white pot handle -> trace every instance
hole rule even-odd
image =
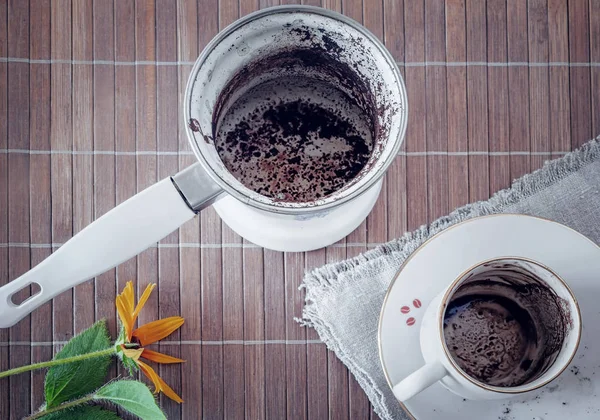
[[[197,210],[210,204],[220,197],[221,191],[207,175],[199,179],[197,175],[202,171],[197,164],[175,175],[174,179],[169,177],[151,186],[110,211],[85,228],[38,265],[18,278],[0,288],[0,328],[10,327],[50,299],[82,282],[98,275],[136,255],[172,232],[195,215]],[[12,302],[12,295],[33,283],[38,283],[41,289],[38,293],[18,305]],[[198,199],[201,191],[205,191],[204,202],[192,209],[178,180],[188,180],[186,189],[193,189]],[[201,183],[192,188],[193,179]]]
[[[427,364],[411,374],[393,387],[393,392],[396,398],[400,401],[406,401],[435,383],[448,374],[447,369],[438,361]]]

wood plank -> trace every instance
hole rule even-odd
[[[222,283],[223,279],[222,268],[222,249],[218,247],[212,248],[201,248],[202,320],[202,341],[223,341],[223,298]],[[202,353],[202,401],[203,417],[218,418],[223,416],[223,348],[222,344],[204,346]],[[201,225],[201,244],[218,244],[221,240],[221,223],[219,217],[213,209],[207,209],[200,214]]]
[[[496,67],[490,66],[487,71],[488,81],[488,99],[489,151],[494,152],[509,152],[510,148],[509,140],[508,79],[508,72],[507,67]],[[487,5],[487,57],[489,62],[507,62],[507,36],[506,29],[507,25],[506,8],[506,2],[502,0],[488,0]],[[510,157],[506,155],[495,155],[489,157],[489,169],[490,179],[489,191],[491,195],[501,189],[507,188],[510,184]]]
[[[349,418],[350,413],[349,390],[349,373],[346,367],[336,356],[331,350],[327,351],[328,390],[327,394],[328,398],[329,415],[328,419],[344,419]],[[331,263],[343,260],[347,257],[346,248],[337,243],[326,248],[326,262]]]
[[[407,229],[407,209],[406,166],[406,156],[399,156],[394,161],[388,170],[386,177],[387,195],[387,240],[400,237]],[[383,0],[383,32],[384,44],[396,61],[404,62],[405,58],[404,39],[404,0]],[[404,76],[405,70],[404,66],[400,66],[400,71]],[[406,150],[405,143],[401,150]]]
[[[0,153],[0,242],[4,243],[8,243],[8,154],[4,154]],[[7,149],[8,143],[8,63],[0,63],[0,148]],[[0,56],[8,56],[8,2],[2,1],[0,4]],[[9,418],[10,413],[9,380],[0,381],[0,418]],[[8,248],[0,248],[0,287],[9,281],[8,266]],[[0,347],[0,370],[3,371],[9,369],[9,346]],[[9,333],[7,329],[0,329],[0,342],[9,342]]]
[[[254,11],[259,10],[260,6],[259,4],[259,0],[239,0],[239,14],[240,16],[244,16]]]
[[[600,63],[600,2],[597,0],[590,0],[590,5],[589,9],[590,13],[590,60],[596,63]],[[591,98],[592,120],[592,136],[596,136],[600,135],[600,66],[596,65],[590,69],[591,73]]]
[[[30,237],[32,243],[52,243],[51,222],[51,208],[50,155],[30,155]],[[51,123],[50,106],[50,64],[30,66],[30,150],[50,150],[50,133],[48,129]],[[50,59],[50,0],[30,3],[30,57],[37,59]],[[31,340],[37,342],[52,342],[52,302],[48,302],[31,314]],[[31,399],[30,412],[34,412],[44,401],[43,387],[45,375],[45,371],[34,371],[31,375]],[[31,346],[31,362],[35,363],[49,360],[53,357],[52,346]],[[33,267],[51,254],[51,248],[32,248],[31,253],[31,262]],[[7,418],[2,415],[0,408],[0,418]]]
[[[386,175],[387,199],[387,241],[399,237],[407,230],[407,207],[406,160],[406,156],[398,156],[389,168]],[[383,0],[383,37],[385,46],[392,55],[396,61],[404,62],[405,58],[404,43],[404,0]],[[405,70],[404,66],[400,66],[401,73],[405,75]],[[405,150],[404,144],[401,150]]]
[[[30,216],[29,211],[29,156],[25,154],[9,154],[7,163],[8,171],[8,239],[8,243],[29,243]],[[28,63],[8,63],[8,148],[26,150],[30,149],[30,108],[29,94],[30,74]],[[22,2],[12,2],[8,9],[8,55],[15,57],[29,57],[29,4]],[[8,251],[9,264],[8,269],[8,276],[11,281],[30,269],[30,250],[25,247],[17,247],[9,246]],[[21,418],[29,414],[30,400],[29,392],[9,392],[10,419]],[[28,316],[9,329],[9,341],[14,342],[29,342],[31,337],[30,324],[30,317]],[[11,349],[9,353],[9,368],[30,364],[31,357],[29,349],[22,351],[15,351]],[[29,375],[9,376],[9,389],[29,389],[31,381]],[[29,296],[31,288],[27,287],[13,295],[22,300]]]
[[[328,373],[327,350],[324,344],[312,344],[307,344],[307,416],[309,420],[324,419],[328,419]],[[321,249],[305,253],[305,265],[307,270],[323,266],[326,262],[326,249]],[[318,340],[319,338],[315,330],[307,327],[306,332],[307,340]]]
[[[136,148],[136,68],[132,66],[115,66],[114,70],[115,78],[115,150],[119,152],[135,152]],[[115,61],[135,61],[135,6],[132,0],[116,1],[114,15],[115,56]],[[136,184],[137,172],[135,155],[117,155],[115,159],[116,205],[121,203],[135,194],[137,190]],[[137,283],[137,258],[133,258],[121,264],[116,268],[117,284],[117,292],[122,291],[128,280]]]
[[[405,70],[405,77],[408,101],[410,108],[405,144],[406,153],[426,152],[426,109],[425,68],[417,66],[407,66]],[[427,222],[428,218],[427,169],[427,160],[425,156],[417,156],[413,155],[406,158],[407,201],[408,205],[407,214],[407,228],[412,230]],[[405,30],[405,56],[407,62],[425,62],[425,34],[424,1],[411,1],[404,4]]]
[[[487,91],[487,68],[480,66],[468,66],[467,71],[467,111],[468,125],[467,129],[469,142],[469,151],[480,152],[488,152],[488,127],[487,108],[488,104]],[[486,15],[485,3],[478,0],[466,0],[467,42],[467,62],[485,62],[487,58]],[[487,155],[469,155],[469,201],[483,200],[489,198],[489,160]]]
[[[263,254],[261,248],[245,248],[243,252],[244,288],[244,340],[261,341],[265,339],[265,303],[263,267]],[[265,344],[247,345],[244,350],[245,360],[244,374],[245,378],[245,418],[262,419],[266,417],[265,372]]]
[[[0,152],[0,242],[8,244],[8,154]],[[0,63],[0,149],[6,149],[8,145],[8,63]],[[4,57],[8,56],[8,2],[4,1],[0,3],[0,55]],[[0,418],[7,419],[10,415],[10,385],[8,380],[0,381]],[[0,248],[0,287],[9,282],[8,271],[8,247]],[[0,346],[0,372],[9,369],[9,356],[10,350],[8,346]],[[8,343],[9,339],[8,329],[2,328],[0,332],[0,342]],[[33,383],[37,383],[34,378]]]
[[[181,316],[186,320],[181,329],[181,340],[188,341],[198,341],[202,339],[201,328],[201,294],[200,269],[201,253],[200,248],[184,247],[180,249],[180,294]],[[181,356],[186,362],[182,367],[182,397],[185,401],[181,408],[182,412],[182,418],[193,418],[202,412],[202,387],[199,382],[202,377],[202,345],[182,345],[180,349]],[[198,11],[196,2],[178,0],[177,5],[178,60],[183,61],[195,61],[198,55]],[[191,221],[185,224],[180,229],[180,243],[200,243],[200,218],[196,217]],[[183,103],[186,83],[191,69],[190,65],[178,66],[178,86],[179,104]],[[183,124],[179,121],[179,150],[189,150],[186,132]],[[179,155],[179,166],[180,170],[197,161],[193,156]]]
[[[289,301],[285,299],[288,282],[284,268],[284,253],[265,249],[263,253],[264,257],[265,329],[265,340],[280,340],[286,336],[286,329],[290,314],[286,314],[286,305]],[[286,397],[287,383],[287,373],[286,344],[272,344],[265,347],[265,360],[269,361],[265,366],[266,418],[273,419],[285,418],[287,414],[289,391]],[[288,260],[286,256],[285,263],[286,270]]]
[[[529,85],[530,93],[530,119],[531,151],[536,154],[531,156],[531,170],[539,169],[550,156],[551,147],[550,140],[550,132],[549,67],[530,67]],[[549,56],[548,31],[548,12],[546,0],[530,0],[528,4],[528,27],[529,61],[547,63]]]
[[[451,66],[446,69],[447,87],[447,97],[448,151],[454,153],[463,153],[468,151],[467,110],[467,71],[466,66]],[[452,0],[446,2],[446,38],[455,41],[446,43],[446,59],[451,62],[466,62],[466,19],[465,0]],[[467,155],[449,155],[448,160],[448,205],[451,210],[469,203],[469,160]]]
[[[136,88],[135,107],[135,142],[136,151],[153,152],[157,150],[157,144],[156,123],[157,119],[156,66],[135,66],[135,84]],[[156,46],[155,31],[156,21],[154,1],[135,2],[134,16],[135,38],[135,61],[154,61],[156,57]],[[137,296],[141,295],[147,286],[152,283],[158,283],[158,249],[154,247],[142,252],[137,259],[137,282],[134,282]],[[157,156],[153,154],[136,155],[136,173],[137,193],[157,182]],[[138,318],[138,325],[143,325],[159,318],[158,293],[153,293],[148,300]],[[150,384],[148,379],[140,375],[143,381]]]
[[[448,152],[447,127],[446,66],[427,66],[425,83],[426,91],[426,147],[428,151]],[[427,155],[428,213],[428,219],[432,221],[448,213],[448,190],[447,186],[448,168],[447,155]],[[446,43],[445,32],[445,9],[443,3],[433,0],[425,0],[425,60],[435,62],[446,61],[445,47]]]
[[[95,66],[93,70],[93,150],[115,152],[115,108],[115,66]],[[94,172],[94,219],[98,218],[116,206],[116,164],[114,155],[97,154],[93,156]],[[113,2],[93,2],[93,56],[95,60],[107,60],[111,61],[115,59],[115,49],[114,34],[115,20]],[[118,334],[115,307],[115,297],[117,293],[116,282],[116,270],[112,269],[98,276],[95,283],[95,319],[106,319],[110,335],[115,338]],[[118,373],[114,363],[109,372],[109,377],[114,377]]]
[[[114,116],[115,132],[115,151],[128,153],[115,156],[115,205],[120,204],[137,193],[136,137],[136,66],[114,66],[115,82],[115,112]],[[114,29],[115,61],[132,62],[136,61],[136,51],[135,2],[131,0],[114,2]],[[132,281],[137,291],[138,258],[134,257],[116,267],[116,292],[120,294],[128,281]],[[127,371],[117,364],[117,373],[128,375]]]
[[[285,277],[285,340],[306,340],[306,331],[295,322],[292,318],[301,316],[303,304],[303,295],[298,289],[302,281],[305,263],[303,253],[292,253],[286,252],[284,257]],[[287,394],[287,418],[293,417],[299,419],[307,417],[306,407],[307,403],[307,374],[306,345],[285,345],[286,386]]]
[[[509,143],[511,151],[530,152],[529,109],[529,73],[527,67],[517,66],[510,66],[508,70],[508,82],[509,90],[508,94],[509,108]],[[509,62],[528,62],[527,21],[527,0],[519,0],[512,3],[512,7],[507,8],[507,53]],[[528,155],[510,155],[510,178],[514,179],[522,176],[530,171],[530,160]]]
[[[590,66],[570,66],[570,96],[571,118],[571,138],[573,148],[577,148],[592,137],[591,101]],[[569,59],[571,63],[590,63],[590,36],[589,5],[588,1],[568,1]]]
[[[72,134],[72,68],[70,64],[64,63],[52,63],[51,68],[51,120],[50,129],[52,150],[71,151],[73,143]],[[72,154],[52,154],[51,159],[52,226],[52,243],[63,243],[72,237],[72,199],[73,195],[72,186],[73,179],[72,170]],[[51,59],[70,60],[72,47],[71,38],[71,2],[63,1],[51,2]],[[54,317],[54,333],[53,337],[55,341],[68,341],[73,335],[73,291],[69,290],[55,298],[53,303]],[[54,350],[59,350],[57,345]]]
[[[259,5],[260,9],[268,7],[276,6],[280,4],[280,0],[259,0]]]
[[[383,0],[383,39],[386,47],[396,61],[404,62],[405,58],[404,17],[404,0]]]
[[[72,69],[72,88],[73,151],[93,151],[94,138],[93,125],[93,100],[94,96],[93,83],[94,70],[92,66],[74,65]],[[93,156],[86,154],[76,154],[72,157],[73,163],[73,234],[77,234],[94,220],[94,167]],[[92,0],[86,0],[72,3],[72,50],[73,60],[90,60],[94,59],[93,48],[93,33],[88,29],[92,27]],[[78,333],[92,325],[94,321],[95,309],[95,289],[93,281],[87,281],[73,288],[74,302],[74,332]]]
[[[386,175],[387,197],[387,204],[386,208],[387,214],[387,238],[384,240],[387,241],[401,237],[408,229],[407,220],[407,212],[408,206],[406,176],[406,156],[398,156],[391,165],[388,170]]]
[[[8,244],[8,154],[0,154],[0,242]],[[8,63],[0,63],[0,148],[6,149],[8,145]],[[8,1],[0,1],[0,56],[8,57]],[[0,381],[0,418],[10,418],[10,385],[8,380]],[[9,263],[8,248],[0,248],[0,287],[9,281],[8,264]],[[0,371],[9,370],[9,354],[10,350],[8,346],[0,347]],[[9,329],[0,329],[0,342],[9,342]],[[33,382],[37,383],[34,378]]]
[[[181,316],[186,320],[181,329],[181,341],[198,341],[202,339],[201,294],[200,272],[201,250],[195,247],[180,248],[180,260]],[[203,394],[201,381],[202,377],[202,345],[182,345],[180,350],[181,358],[187,361],[182,368],[182,397],[185,401],[182,405],[182,418],[193,418],[203,411]],[[184,243],[200,243],[200,218],[196,217],[185,225],[180,231],[180,241]],[[183,155],[180,159],[180,170],[192,163],[193,157]]]
[[[244,336],[244,282],[242,238],[222,222],[222,243],[235,244],[235,247],[223,248],[223,340],[242,340]],[[245,410],[245,345],[227,345],[223,355],[223,391],[224,409],[223,413],[225,418],[243,418]],[[253,272],[256,277],[263,277],[262,262],[245,269]],[[261,250],[252,250],[259,255]],[[261,255],[255,257],[260,261]]]
[[[178,82],[178,71],[176,66],[157,66],[157,127],[157,151],[174,153],[158,156],[158,179],[164,179],[178,172],[179,164],[177,153],[179,148],[178,129],[180,120],[178,91],[174,88]],[[161,319],[181,314],[180,293],[180,251],[177,246],[179,242],[179,229],[164,238],[160,243],[174,245],[171,247],[158,249],[158,295],[159,315]],[[162,62],[177,62],[177,4],[169,0],[156,0],[156,60]],[[160,365],[159,374],[176,393],[181,396],[182,386],[182,365],[178,364]],[[160,398],[161,404],[168,418],[181,418],[182,406],[162,394]],[[159,348],[161,352],[181,358],[181,346],[177,345],[161,344]],[[181,334],[178,330],[162,341],[166,342],[180,340]]]
[[[239,0],[219,0],[219,28],[224,28],[228,25],[237,20],[239,16],[239,12],[240,4]]]
[[[571,150],[569,79],[569,66],[552,66],[549,70],[550,100],[550,140],[552,152],[563,152]],[[567,2],[563,0],[548,0],[548,24],[549,62],[569,62]]]
[[[322,0],[322,7],[339,12],[342,12],[342,0]]]

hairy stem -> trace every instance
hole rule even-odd
[[[71,363],[93,358],[101,357],[114,354],[115,352],[114,346],[106,349],[98,351],[83,354],[75,356],[52,360],[50,361],[37,363],[16,368],[11,369],[0,373],[0,378],[22,373],[37,369],[41,369],[64,364]]]
[[[85,404],[93,399],[93,395],[89,395],[69,402],[64,403],[52,408],[42,410],[26,418],[25,420],[33,420],[38,419],[46,415],[77,406],[78,405]]]

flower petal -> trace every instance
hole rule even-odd
[[[168,397],[173,400],[182,404],[183,400],[162,380],[150,366],[138,360],[138,364],[140,368],[144,373],[153,383],[155,387],[154,393],[157,393],[161,391]]]
[[[127,340],[130,341],[131,339],[133,327],[133,323],[131,319],[131,315],[128,311],[126,307],[127,305],[124,301],[123,295],[117,295],[116,300],[116,306],[119,317],[124,327],[127,336]]]
[[[136,337],[140,342],[141,346],[145,347],[145,346],[153,343],[166,337],[179,328],[184,322],[184,318],[177,316],[151,322],[140,327],[133,331],[132,336]]]
[[[122,295],[124,299],[125,304],[129,314],[132,314],[134,310],[134,292],[133,283],[132,281],[128,281],[122,293]]]
[[[132,313],[132,318],[133,322],[135,322],[139,314],[139,313],[145,304],[152,292],[156,286],[156,285],[157,284],[153,283],[148,285],[139,300],[135,308]]]
[[[155,387],[154,393],[157,393],[161,391],[161,381],[159,377],[153,369],[148,365],[138,360],[138,365],[142,371],[153,383]]]
[[[161,391],[168,397],[174,401],[178,403],[182,403],[183,402],[182,398],[177,395],[161,378],[157,376],[158,380],[160,383]]]
[[[144,358],[158,363],[166,364],[175,363],[180,363],[185,362],[185,360],[174,357],[157,352],[147,349],[143,349],[143,353],[140,356]]]
[[[129,358],[135,361],[139,361],[138,360],[142,355],[144,351],[145,350],[141,348],[137,349],[129,349],[123,348],[125,349],[122,349],[123,354]]]

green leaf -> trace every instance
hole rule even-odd
[[[166,419],[165,415],[158,406],[153,395],[146,385],[138,381],[130,380],[120,380],[107,384],[96,392],[92,398],[96,401],[106,401],[117,405],[129,412],[139,417],[143,420],[153,420]]]
[[[120,418],[116,413],[104,409],[98,406],[83,405],[72,409],[67,409],[55,412],[41,417],[41,420],[79,420],[83,419],[90,420],[119,420]]]
[[[47,408],[52,408],[63,402],[74,399],[92,392],[103,385],[111,359],[111,355],[107,355],[56,366],[49,369],[46,375],[44,387]],[[62,350],[55,355],[54,359],[62,359],[107,349],[111,346],[105,321],[97,322],[91,327],[71,339]]]

